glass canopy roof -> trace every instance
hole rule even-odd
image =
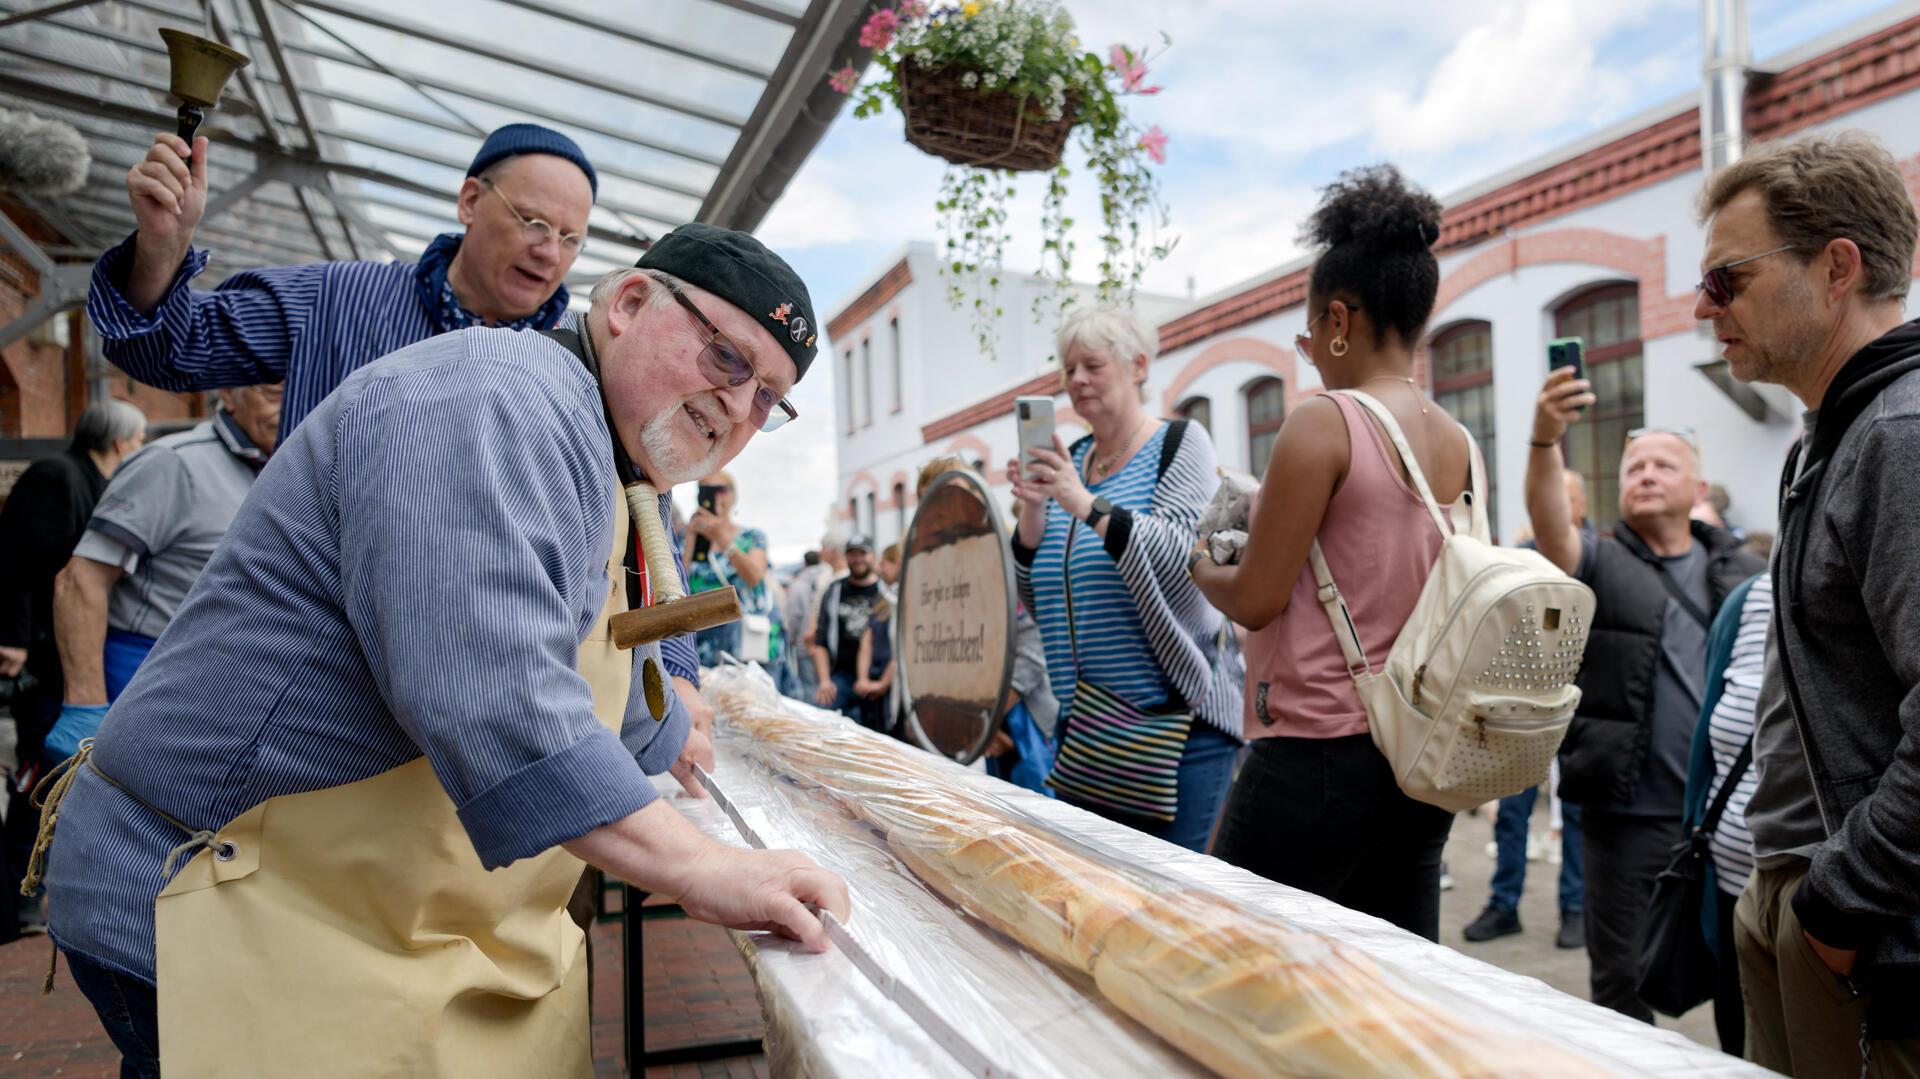
[[[458,229],[453,202],[468,163],[486,131],[515,120],[548,124],[577,139],[601,177],[588,243],[569,280],[578,285],[635,260],[649,239],[689,219],[754,228],[838,109],[823,84],[827,70],[852,56],[861,0],[687,0],[591,5],[584,0],[426,0],[375,6],[368,0],[33,0],[0,2],[0,106],[70,122],[84,134],[94,157],[86,186],[70,196],[20,199],[68,241],[46,251],[57,260],[90,259],[133,229],[123,181],[157,132],[175,127],[161,27],[175,27],[225,43],[251,56],[201,130],[211,137],[209,207],[197,240],[213,254],[210,282],[241,268],[320,259],[413,259],[434,235]]]

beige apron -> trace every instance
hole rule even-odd
[[[495,871],[484,870],[449,798],[424,757],[374,777],[336,787],[269,799],[220,828],[214,845],[198,851],[155,901],[158,1010],[163,1069],[169,1079],[205,1076],[592,1076],[584,934],[565,912],[584,863],[557,847]],[[622,556],[630,529],[626,500],[616,491],[607,601],[579,653],[579,670],[592,686],[596,717],[617,732],[625,711],[634,656],[613,647],[607,619],[627,607]]]

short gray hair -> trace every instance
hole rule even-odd
[[[624,267],[605,274],[594,285],[589,296],[590,307],[599,307],[611,301],[614,294],[627,279],[637,274],[646,276],[651,281],[664,287],[650,289],[648,295],[649,306],[658,307],[672,302],[667,290],[686,287],[686,282],[658,269],[634,267]]]
[[[1097,352],[1118,363],[1129,363],[1135,356],[1144,355],[1150,363],[1156,358],[1159,346],[1157,330],[1140,319],[1132,310],[1108,305],[1072,309],[1063,319],[1056,335],[1056,354],[1063,361],[1072,350]]]
[[[77,421],[71,447],[77,450],[104,453],[108,452],[114,444],[144,431],[148,422],[145,415],[138,407],[119,399],[92,402],[83,412]]]

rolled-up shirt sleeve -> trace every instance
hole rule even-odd
[[[277,382],[286,378],[294,337],[302,331],[322,283],[324,263],[244,271],[232,276],[211,293],[192,289],[189,282],[206,268],[207,252],[191,249],[155,310],[143,313],[128,302],[122,289],[133,260],[134,236],[102,254],[92,273],[86,308],[91,322],[102,339],[104,353],[113,364],[137,380],[162,389],[182,392]]]
[[[340,521],[342,603],[387,706],[426,757],[452,800],[483,864],[492,869],[545,850],[637,811],[656,797],[632,750],[594,716],[590,687],[576,671],[578,646],[602,600],[612,519],[606,493],[613,485],[597,401],[559,399],[551,386],[497,364],[488,379],[437,379],[433,368],[376,379],[341,421],[335,495]]]

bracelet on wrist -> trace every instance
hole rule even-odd
[[[1541,449],[1549,449],[1558,447],[1559,441],[1549,441],[1529,440],[1529,445],[1534,448]]]

